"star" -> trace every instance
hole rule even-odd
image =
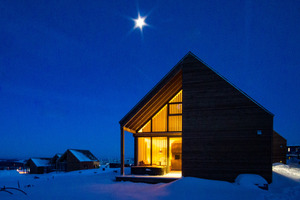
[[[135,28],[139,28],[142,32],[144,26],[148,26],[147,25],[145,22],[146,17],[141,17],[139,14],[137,19],[134,19],[135,25],[134,29]]]

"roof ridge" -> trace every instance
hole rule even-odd
[[[203,64],[214,72],[228,83],[240,92],[250,100],[257,105],[267,112],[273,116],[274,116],[274,114],[264,107],[259,103],[251,97],[245,92],[235,85],[213,68],[198,57],[190,51],[189,50],[188,55],[192,55],[194,57],[199,61],[203,63]]]
[[[126,118],[130,117],[132,118],[140,111],[136,110],[141,106],[143,107],[148,102],[144,102],[147,98],[151,98],[155,96],[155,93],[152,92],[158,91],[163,88],[162,83],[168,79],[172,80],[172,77],[176,76],[182,69],[186,58],[190,56],[191,56],[201,63],[225,81],[251,101],[266,112],[273,116],[275,115],[269,111],[243,91],[214,69],[190,51],[182,57],[169,71],[159,82],[155,84],[149,92],[144,95],[142,99],[136,103],[134,107],[119,121],[119,124],[124,127],[129,120]]]

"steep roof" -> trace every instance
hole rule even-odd
[[[69,149],[70,152],[76,157],[79,162],[83,162],[98,161],[98,159],[88,150],[81,150],[73,149]]]
[[[273,116],[273,114],[262,106],[240,89],[230,82],[225,78],[201,60],[191,52],[189,52],[158,82],[130,111],[119,121],[121,126],[127,131],[134,133],[142,126],[164,105],[182,88],[182,68],[192,60],[199,62],[210,69],[227,82],[244,95],[254,103],[261,108],[266,112]]]
[[[169,73],[168,73],[140,100],[119,122],[121,126],[127,128],[127,131],[135,132],[145,123],[165,104],[182,88],[182,74],[180,62],[172,68]]]

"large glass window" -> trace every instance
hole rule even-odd
[[[139,137],[138,140],[138,165],[141,166],[150,165],[151,163],[151,138],[149,137]]]
[[[153,137],[152,140],[152,164],[155,165],[163,166],[167,165],[167,138],[165,137]]]
[[[147,166],[151,165],[162,166],[169,166],[168,170],[177,171],[181,171],[182,161],[182,138],[180,137],[169,137],[169,139],[166,137],[139,137],[138,140],[138,166]],[[169,160],[168,157],[168,152],[169,154]],[[169,144],[168,146],[168,142],[169,140]]]
[[[183,131],[182,130],[182,90],[181,90],[158,112],[145,124],[137,131],[140,133],[161,132]]]

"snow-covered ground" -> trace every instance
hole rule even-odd
[[[254,181],[261,181],[260,177],[245,175],[241,177],[238,182],[232,183],[221,181],[217,181],[186,177],[171,183],[165,184],[152,184],[125,182],[114,182],[115,176],[119,174],[113,171],[116,169],[107,169],[104,171],[100,169],[76,171],[67,173],[54,173],[39,175],[19,174],[15,171],[0,171],[0,189],[4,186],[9,187],[18,187],[18,182],[21,189],[25,191],[27,195],[15,190],[8,190],[14,193],[10,194],[6,192],[0,191],[0,200],[13,199],[48,200],[61,199],[82,199],[86,200],[95,199],[170,199],[216,199],[229,200],[240,199],[244,200],[251,199],[262,199],[266,200],[271,199],[300,199],[300,170],[299,166],[291,166],[280,164],[273,165],[273,182],[269,187],[268,192],[250,184]]]

